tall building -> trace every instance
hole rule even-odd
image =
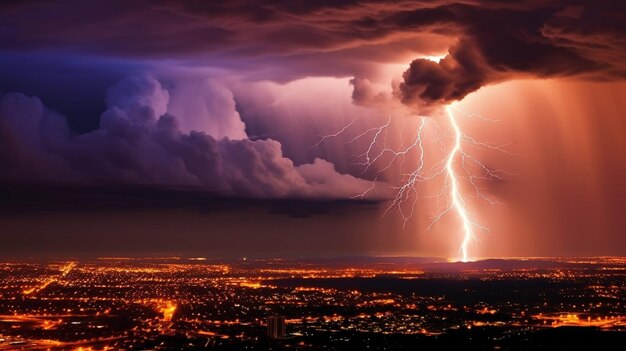
[[[286,335],[286,328],[285,317],[281,316],[273,315],[275,316],[269,316],[267,320],[267,336],[272,339],[283,339]]]

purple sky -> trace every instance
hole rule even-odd
[[[497,125],[462,122],[463,128],[486,142],[510,145],[511,155],[474,150],[489,168],[510,168],[510,177],[480,181],[481,190],[503,204],[495,207],[469,199],[475,219],[493,229],[474,244],[478,256],[626,254],[622,200],[626,198],[624,142],[619,130],[624,130],[626,61],[626,6],[620,1],[409,1],[282,2],[126,1],[91,2],[66,0],[0,3],[0,185],[7,195],[1,200],[0,226],[6,239],[0,255],[89,254],[94,252],[228,254],[403,254],[455,256],[459,222],[451,218],[425,232],[439,205],[420,195],[407,226],[396,210],[383,215],[409,167],[419,161],[411,154],[400,164],[377,163],[368,168],[361,164],[372,134],[352,142],[355,136],[391,120],[384,142],[398,149],[411,138],[420,116],[429,115],[433,125],[442,121],[442,107],[458,100],[460,108],[500,119]],[[429,139],[429,157],[444,157],[446,132]],[[346,133],[319,143],[320,138],[349,126]],[[433,194],[427,183],[416,190],[416,194]]]

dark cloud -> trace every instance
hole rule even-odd
[[[355,104],[367,106],[367,105],[378,104],[386,102],[388,98],[387,94],[376,87],[368,79],[364,78],[355,77],[348,82],[353,86],[352,100]]]
[[[22,215],[69,212],[73,213],[106,212],[111,213],[133,211],[172,210],[184,210],[205,214],[260,209],[268,213],[300,218],[333,213],[341,215],[345,211],[357,209],[377,209],[377,202],[350,199],[340,200],[280,199],[254,199],[222,196],[218,193],[210,192],[202,187],[157,187],[130,185],[101,186],[85,185],[58,185],[11,183],[9,184],[0,184],[0,190],[3,195],[0,199],[0,217],[11,217]]]
[[[145,59],[176,59],[193,66],[225,67],[241,72],[248,78],[284,81],[312,75],[333,75],[367,77],[376,62],[395,62],[409,54],[449,51],[449,55],[437,65],[418,58],[406,72],[398,93],[405,103],[444,103],[461,98],[486,84],[522,76],[553,77],[571,77],[594,80],[613,80],[626,78],[626,4],[620,0],[580,1],[550,0],[542,1],[530,0],[513,2],[496,0],[434,1],[271,1],[267,0],[218,2],[212,1],[124,1],[90,2],[67,0],[54,2],[32,1],[4,4],[0,13],[0,38],[4,51],[63,50],[82,54]],[[330,64],[318,64],[323,60]]]
[[[136,62],[131,62],[101,58],[71,56],[67,54],[46,52],[34,53],[0,53],[0,96],[17,91],[32,96],[36,96],[43,100],[48,107],[63,114],[72,130],[81,133],[87,132],[99,128],[99,114],[106,109],[104,98],[108,88],[125,77],[132,74],[140,74],[146,70],[147,65]]]
[[[235,56],[250,56],[268,54],[291,54],[362,46],[366,41],[387,40],[387,36],[395,33],[393,26],[377,23],[377,19],[401,10],[406,4],[410,10],[430,5],[417,3],[386,5],[374,2],[343,1],[339,2],[323,1],[290,1],[280,2],[265,0],[251,2],[245,1],[220,2],[206,1],[141,1],[128,2],[119,0],[91,3],[75,0],[66,0],[54,3],[33,1],[6,7],[2,10],[3,27],[1,33],[7,50],[18,50],[48,48],[68,48],[88,52],[140,57],[184,57],[205,52]]]
[[[303,1],[286,2],[266,1],[198,2],[160,1],[117,1],[86,3],[82,1],[66,0],[54,3],[38,2],[25,2],[0,11],[0,39],[3,43],[3,50],[13,52],[59,51],[77,55],[113,57],[137,60],[175,60],[180,64],[190,67],[218,67],[230,69],[248,79],[260,80],[265,79],[284,82],[308,76],[351,76],[357,74],[365,76],[370,73],[373,64],[384,62],[397,62],[397,57],[411,57],[420,52],[440,52],[448,46],[450,39],[434,35],[427,30],[405,30],[394,23],[393,15],[405,9],[431,7],[428,3],[410,2],[391,4],[350,1],[333,2]],[[321,65],[321,61],[333,63]]]
[[[438,63],[422,59],[414,60],[403,76],[404,80],[399,87],[400,95],[404,103],[445,103],[459,99],[487,84],[520,77],[538,77],[542,78],[561,77],[607,81],[626,79],[626,5],[619,1],[586,1],[571,6],[568,2],[554,2],[539,5],[534,4],[508,9],[484,9],[474,6],[450,7],[449,20],[459,27],[458,42],[449,49],[449,54]]]
[[[469,93],[477,90],[490,80],[492,73],[490,67],[485,64],[482,58],[472,45],[468,45],[464,41],[450,49],[450,54],[437,63],[426,59],[418,59],[413,61],[403,75],[403,80],[399,86],[401,99],[405,103],[419,103],[448,102],[461,99]]]
[[[39,99],[19,94],[6,95],[0,102],[0,159],[3,163],[0,169],[0,179],[5,182],[18,182],[76,184],[119,184],[165,186],[193,186],[224,195],[263,198],[349,198],[371,188],[371,182],[336,172],[333,164],[321,159],[315,159],[313,163],[296,166],[291,160],[283,156],[281,144],[271,139],[261,140],[217,138],[200,131],[181,132],[176,117],[166,114],[170,94],[157,80],[147,77],[128,77],[110,89],[107,99],[107,110],[101,115],[99,128],[89,133],[72,136],[63,116],[47,109]],[[378,188],[370,194],[375,198],[386,197],[384,188]]]

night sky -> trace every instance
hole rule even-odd
[[[622,1],[566,1],[562,0],[492,1],[78,1],[3,1],[0,5],[0,257],[100,256],[105,255],[264,256],[405,255],[458,258],[461,222],[452,210],[446,213],[446,174],[418,181],[399,207],[393,201],[410,174],[421,162],[417,147],[395,159],[390,156],[417,141],[421,123],[425,124],[422,142],[425,169],[434,169],[445,160],[454,139],[444,111],[452,105],[464,137],[466,157],[455,159],[454,168],[463,175],[466,160],[474,177],[460,181],[466,210],[478,229],[469,247],[472,257],[626,255],[626,4]],[[500,169],[498,178],[484,175]]]

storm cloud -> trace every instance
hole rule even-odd
[[[283,82],[308,76],[356,76],[368,78],[376,63],[393,62],[412,54],[448,53],[439,64],[417,58],[404,74],[398,93],[404,103],[430,103],[457,100],[487,84],[524,76],[547,77],[571,77],[590,80],[614,80],[626,77],[625,56],[626,6],[622,1],[610,0],[572,2],[563,0],[523,1],[403,1],[390,3],[385,1],[294,1],[280,2],[264,0],[217,2],[195,1],[136,1],[131,3],[119,1],[90,2],[67,0],[58,2],[31,1],[2,4],[0,40],[7,51],[34,51],[52,48],[90,55],[158,60],[164,58],[178,60],[189,66],[211,66],[232,69],[250,79],[269,79]],[[322,59],[333,64],[320,64]]]
[[[2,165],[0,176],[4,182],[15,182],[103,185],[117,184],[197,187],[223,195],[262,198],[349,198],[373,187],[371,182],[348,175],[337,173],[333,164],[321,159],[315,159],[313,163],[296,166],[291,160],[283,156],[280,142],[269,139],[261,140],[216,138],[202,131],[182,132],[176,117],[166,113],[170,97],[168,92],[155,78],[134,76],[124,79],[110,89],[106,100],[108,109],[101,115],[99,128],[89,133],[72,135],[63,116],[47,109],[39,99],[16,93],[5,96],[0,103],[0,158]],[[379,186],[370,193],[371,198],[386,198],[388,191]],[[238,118],[237,113],[231,113],[231,118]]]
[[[457,42],[449,49],[448,54],[438,63],[424,59],[414,60],[404,75],[399,91],[402,101],[406,103],[446,103],[460,99],[486,85],[511,79],[528,77],[551,78],[557,77],[596,81],[611,81],[626,79],[626,8],[621,1],[600,1],[586,4],[567,5],[568,3],[548,2],[544,5],[529,5],[510,8],[488,9],[472,6],[458,6],[447,8],[451,23],[458,27]]]
[[[123,1],[89,2],[74,0],[0,3],[0,59],[7,62],[0,67],[0,93],[19,91],[3,98],[0,112],[1,176],[4,181],[74,182],[92,184],[109,183],[200,186],[226,195],[260,197],[349,197],[371,187],[371,181],[357,178],[361,171],[337,162],[339,152],[312,150],[305,138],[292,130],[296,114],[308,116],[320,102],[308,90],[261,103],[250,97],[264,94],[258,90],[268,82],[282,84],[312,77],[340,77],[351,82],[353,103],[364,108],[391,111],[390,102],[419,109],[459,100],[486,85],[523,77],[564,78],[592,81],[626,80],[626,5],[620,1],[484,1],[266,1]],[[396,81],[381,71],[385,65],[402,65],[404,74]],[[330,120],[340,112],[310,116],[330,128],[305,132],[332,132]],[[99,102],[111,80],[138,73],[109,89],[105,107]],[[284,103],[283,98],[307,102],[301,109]],[[439,62],[427,60],[427,56],[444,56]],[[246,123],[253,127],[253,133],[247,134]]]

